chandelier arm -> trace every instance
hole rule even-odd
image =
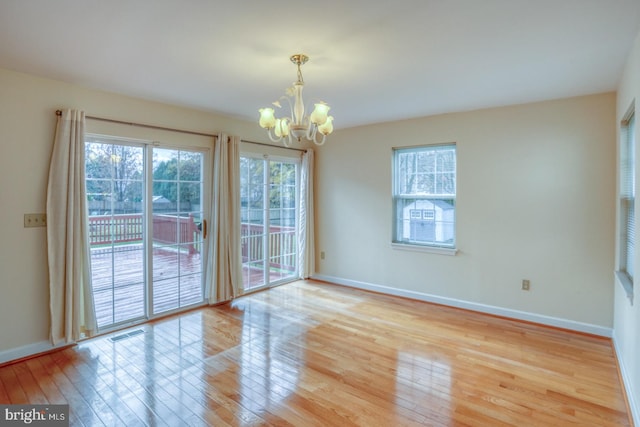
[[[326,142],[326,135],[321,133],[322,132],[316,132],[314,135],[313,140],[312,140],[316,145],[321,146]],[[319,143],[317,140],[317,134],[322,134],[322,139]]]
[[[308,123],[306,135],[306,139],[309,140],[314,140],[317,132],[317,125],[311,123],[310,119],[306,122]]]
[[[278,143],[282,141],[283,139],[283,137],[276,137],[274,133],[273,135],[272,129],[275,129],[273,128],[269,128],[267,131],[269,138],[272,142]]]
[[[281,139],[284,146],[288,148],[291,147],[292,143],[293,143],[291,134],[290,134],[286,137],[282,137]]]

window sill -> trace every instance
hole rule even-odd
[[[391,243],[392,248],[400,250],[413,251],[418,252],[431,253],[443,255],[454,256],[457,254],[458,250],[455,248],[449,248],[430,246],[413,245],[400,243]]]
[[[633,283],[629,279],[627,275],[619,271],[616,271],[615,274],[617,280],[623,288],[625,290],[627,298],[630,300],[631,305],[633,305],[633,298],[634,294],[633,287]]]

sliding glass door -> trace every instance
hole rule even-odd
[[[87,136],[85,148],[86,172],[93,293],[99,330],[142,320],[203,303],[202,263],[204,203],[205,152],[163,148],[132,141],[93,136]]]
[[[241,159],[241,198],[243,283],[245,290],[252,290],[296,279],[298,278],[297,218],[299,161],[285,159],[274,159],[244,155]]]

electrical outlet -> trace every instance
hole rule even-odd
[[[527,291],[531,290],[530,289],[530,281],[526,279],[522,280],[522,290]]]
[[[41,213],[37,214],[24,214],[24,228],[31,227],[46,227],[47,223],[46,218],[46,213]]]
[[[323,261],[325,258],[325,252],[323,251],[322,252],[321,250],[320,257]]]

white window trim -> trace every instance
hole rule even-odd
[[[637,141],[636,129],[630,129],[630,122],[632,119],[635,126],[635,108],[633,103],[622,120],[620,129],[619,152],[622,150],[622,144],[627,145],[628,139],[632,134],[635,144]],[[620,269],[623,263],[620,258],[616,267],[615,275],[616,281],[621,285],[625,292],[627,297],[630,301],[633,306],[634,292],[634,285],[633,280],[626,271]],[[622,198],[622,175],[621,171],[622,165],[622,158],[618,157],[618,178],[619,182],[618,201],[618,207],[620,208]],[[626,230],[622,231],[622,226],[626,228],[626,224],[623,224],[621,218],[621,212],[618,212],[619,217],[618,222],[619,223],[617,232],[621,238],[626,238]],[[620,251],[618,257],[621,257],[625,250],[622,248],[622,244],[626,244],[626,241],[621,243],[618,249]],[[634,169],[637,170],[637,165],[634,158]],[[632,151],[636,152],[638,146],[634,146]],[[632,198],[635,202],[635,193]]]
[[[451,256],[456,256],[458,252],[458,248],[450,248],[435,246],[431,246],[420,244],[411,244],[392,242],[391,246],[393,249],[409,251],[437,254]]]
[[[454,240],[452,246],[443,246],[436,244],[414,243],[396,240],[396,231],[392,231],[391,242],[392,248],[402,250],[430,253],[454,256],[458,253],[457,244],[457,179],[458,175],[457,166],[457,143],[452,142],[447,143],[429,144],[425,145],[401,147],[394,147],[392,158],[392,198],[394,201],[394,211],[395,209],[395,199],[407,197],[406,196],[396,195],[396,187],[397,183],[395,153],[396,150],[411,149],[417,149],[442,146],[451,146],[455,147],[456,159],[455,179],[456,181],[456,196],[435,194],[431,195],[425,195],[424,199],[450,198],[456,201],[454,215],[455,219],[454,224]],[[393,227],[397,227],[394,222]]]

